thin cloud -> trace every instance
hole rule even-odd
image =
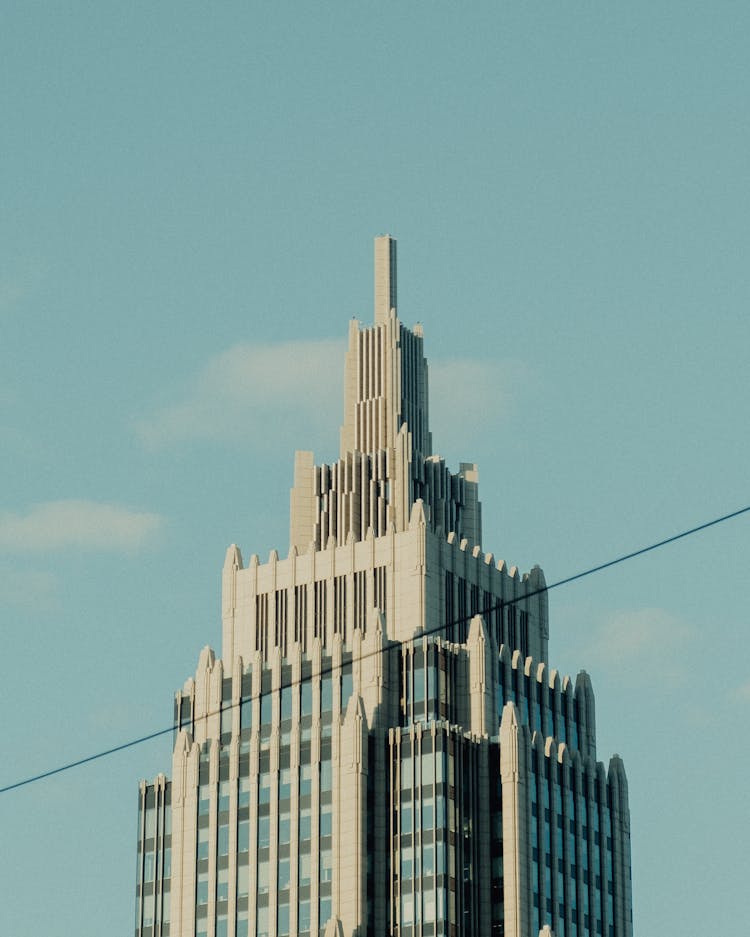
[[[741,703],[750,704],[750,681],[734,688],[731,695],[734,700]]]
[[[164,520],[160,515],[136,510],[121,505],[83,500],[61,500],[36,504],[24,514],[6,513],[0,515],[0,549],[12,554],[38,550],[69,548],[93,549],[113,551],[131,551],[140,548],[163,528]]]
[[[0,568],[0,605],[24,609],[40,613],[54,611],[59,607],[59,578],[49,571],[30,569],[18,569],[2,564]]]
[[[650,681],[657,677],[663,682],[675,686],[683,684],[687,675],[687,654],[695,635],[695,629],[664,609],[647,607],[639,609],[621,610],[609,616],[597,631],[587,651],[591,660],[604,669],[623,676],[629,680]]]
[[[313,445],[322,437],[327,441],[333,440],[342,413],[344,342],[337,340],[299,341],[274,344],[239,344],[211,358],[178,402],[136,422],[136,432],[143,443],[152,448],[198,440],[249,442],[264,449],[275,450],[281,442],[291,438],[293,445]]]
[[[526,384],[528,377],[525,368],[519,362],[461,358],[429,359],[430,425],[435,450],[442,454],[443,450],[456,451],[464,459],[480,448],[491,427],[504,423],[510,418],[515,408],[514,391],[522,381]],[[466,420],[466,414],[481,412],[482,420]]]
[[[336,450],[337,432],[343,416],[343,385],[345,342],[328,339],[279,343],[242,343],[212,357],[184,390],[177,401],[135,422],[135,430],[143,445],[155,449],[189,442],[208,441],[248,445],[276,454],[286,448],[316,448],[324,459],[332,459]],[[466,412],[481,407],[484,419],[505,422],[513,408],[513,390],[524,371],[519,363],[465,358],[429,359],[430,420],[436,452],[460,453],[482,442],[473,423],[465,419]]]

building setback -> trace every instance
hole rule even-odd
[[[310,452],[296,453],[288,557],[244,562],[237,546],[229,547],[222,572],[222,658],[204,647],[195,674],[176,695],[172,772],[140,785],[136,937],[439,937],[536,937],[540,932],[565,937],[632,937],[628,789],[622,761],[596,762],[594,695],[585,671],[573,681],[548,666],[548,599],[540,567],[522,575],[482,550],[477,466],[465,463],[453,474],[433,451],[428,418],[428,382],[421,327],[406,329],[396,313],[396,241],[387,236],[375,239],[375,325],[351,322],[345,370],[345,415],[338,462],[316,466]]]

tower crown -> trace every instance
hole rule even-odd
[[[385,533],[392,523],[396,531],[406,530],[415,500],[423,500],[429,525],[479,545],[481,538],[481,510],[478,498],[478,471],[473,463],[462,464],[457,475],[450,472],[441,458],[433,454],[429,425],[428,369],[423,350],[423,328],[409,329],[399,320],[396,309],[396,239],[386,234],[375,239],[374,254],[375,323],[367,328],[355,320],[351,321],[344,379],[344,419],[340,434],[340,453],[338,463],[316,466],[311,452],[296,453],[294,488],[291,495],[290,545],[303,552],[312,541],[319,550],[333,537],[337,544],[363,539],[370,528],[376,537]]]

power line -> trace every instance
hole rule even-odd
[[[476,614],[488,614],[581,579],[655,550],[749,512],[750,505],[742,508],[623,555],[507,601],[502,601],[481,610],[481,613],[473,613],[417,633],[408,640],[437,634],[469,621]],[[35,775],[0,788],[0,795],[136,746],[175,731],[176,726],[172,724],[168,727]],[[384,646],[365,653],[356,658],[357,663],[395,648],[405,642],[394,641]],[[273,690],[258,693],[259,699],[271,692],[278,692],[283,689],[296,687],[312,679],[312,673]],[[314,676],[321,677],[340,670],[342,665],[329,665]],[[224,710],[235,707],[255,697],[244,697],[236,702],[223,706]],[[205,718],[217,715],[221,710],[198,717]]]

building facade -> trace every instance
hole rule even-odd
[[[548,665],[548,610],[544,576],[538,566],[523,575],[482,550],[477,466],[466,463],[453,474],[433,451],[428,416],[428,376],[421,328],[406,329],[396,312],[396,241],[387,236],[375,240],[375,323],[370,328],[351,322],[345,368],[345,409],[338,462],[317,466],[308,451],[296,454],[288,556],[244,560],[236,545],[228,548],[223,570],[221,659],[208,647],[175,700],[175,735],[171,774],[140,785],[136,937],[536,937],[541,931],[563,937],[632,937],[628,787],[621,759],[615,755],[606,767],[596,759],[594,696],[587,673],[565,678]]]

